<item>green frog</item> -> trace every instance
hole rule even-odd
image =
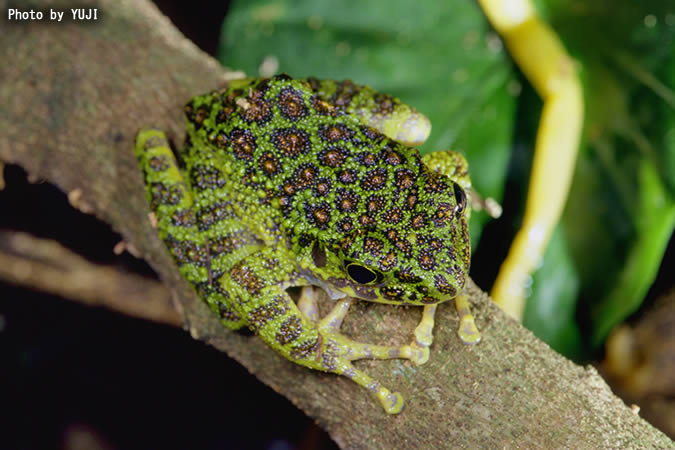
[[[437,304],[461,299],[460,337],[469,344],[481,339],[462,293],[470,263],[468,190],[471,185],[466,161],[459,152],[438,152],[422,157],[414,147],[429,135],[429,120],[394,97],[348,81],[295,80],[283,74],[273,78],[237,80],[224,89],[193,98],[186,106],[187,132],[184,148],[174,154],[161,130],[142,130],[137,137],[136,152],[158,231],[182,273],[225,326],[232,329],[249,328],[285,358],[303,366],[348,377],[375,395],[387,413],[399,413],[405,404],[401,393],[391,391],[352,364],[353,360],[404,358],[421,365],[428,359]],[[397,305],[419,305],[425,308],[410,344],[394,347],[356,342],[340,333],[340,325],[354,299]],[[323,289],[336,303],[326,317],[319,317],[315,288]],[[286,290],[293,286],[303,287],[296,303]]]

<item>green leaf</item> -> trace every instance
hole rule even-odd
[[[579,307],[581,315],[589,319],[590,328],[588,332],[592,349],[598,348],[612,328],[638,309],[655,277],[675,224],[673,215],[675,178],[673,146],[666,143],[673,130],[675,109],[674,78],[675,55],[672,51],[675,34],[675,9],[670,2],[656,0],[633,2],[629,0],[592,2],[548,0],[546,15],[560,33],[565,43],[583,67],[586,100],[585,141],[581,147],[574,180],[563,219],[569,251],[581,280]]]
[[[555,350],[576,360],[583,359],[584,355],[581,334],[575,318],[576,306],[579,289],[579,279],[574,262],[569,253],[562,226],[558,225],[552,236],[551,241],[543,257],[544,262],[533,281],[530,298],[527,303],[524,313],[523,324],[540,338],[549,344]]]

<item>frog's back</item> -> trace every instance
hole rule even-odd
[[[349,237],[355,229],[386,228],[386,247],[396,246],[397,253],[412,254],[411,244],[407,238],[408,232],[432,226],[435,218],[424,210],[431,205],[424,205],[439,192],[452,191],[447,179],[430,173],[424,166],[417,151],[389,139],[374,129],[362,124],[352,114],[346,114],[315,93],[306,82],[291,79],[283,75],[267,80],[253,81],[249,87],[219,91],[195,98],[186,106],[189,124],[190,146],[207,148],[228,179],[237,204],[242,207],[241,217],[250,230],[262,227],[270,234],[284,239],[289,247],[304,247],[320,236],[323,243],[337,247],[348,245]],[[384,268],[393,263],[390,256],[372,247],[373,263]],[[455,205],[433,204],[439,220]]]

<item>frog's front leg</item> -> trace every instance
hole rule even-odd
[[[446,176],[459,185],[464,191],[471,190],[471,181],[468,174],[468,163],[461,153],[450,151],[437,151],[423,156],[423,163],[431,170]],[[462,291],[455,299],[456,308],[460,317],[460,323],[458,333],[461,340],[466,344],[474,344],[479,342],[481,338],[480,333],[476,327],[474,318],[471,312],[468,299]],[[471,203],[463,210],[468,221],[471,210]],[[486,203],[496,202],[491,199],[486,199]],[[471,245],[468,241],[464,245]]]

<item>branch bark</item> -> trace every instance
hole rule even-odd
[[[0,160],[20,164],[32,175],[51,181],[67,192],[82,192],[78,204],[113,226],[148,260],[179,300],[186,327],[195,338],[202,339],[238,360],[252,373],[318,421],[342,447],[356,448],[509,447],[670,447],[672,442],[636,415],[614,396],[593,368],[577,366],[557,354],[500,311],[473,284],[468,288],[484,342],[474,347],[462,346],[456,335],[457,316],[450,304],[438,309],[436,337],[429,362],[420,368],[401,361],[360,363],[373,376],[404,394],[408,405],[402,414],[389,418],[369,395],[346,379],[310,371],[281,359],[258,339],[231,332],[222,327],[181,278],[149,222],[141,178],[132,153],[134,136],[142,125],[164,128],[175,142],[183,141],[182,106],[190,97],[223,85],[225,72],[217,63],[180,35],[149,1],[101,0],[89,2],[99,9],[97,23],[35,21],[22,23],[2,19],[0,77]],[[344,330],[363,340],[390,343],[407,341],[420,313],[416,308],[404,309],[383,305],[357,304],[345,323]],[[45,9],[68,11],[68,1],[51,1]],[[6,18],[8,1],[0,0],[0,9]]]
[[[57,295],[92,306],[102,306],[128,315],[174,326],[182,326],[182,319],[174,306],[168,301],[170,294],[167,288],[159,282],[110,267],[94,264],[53,241],[32,237],[24,233],[0,232],[0,280]]]

